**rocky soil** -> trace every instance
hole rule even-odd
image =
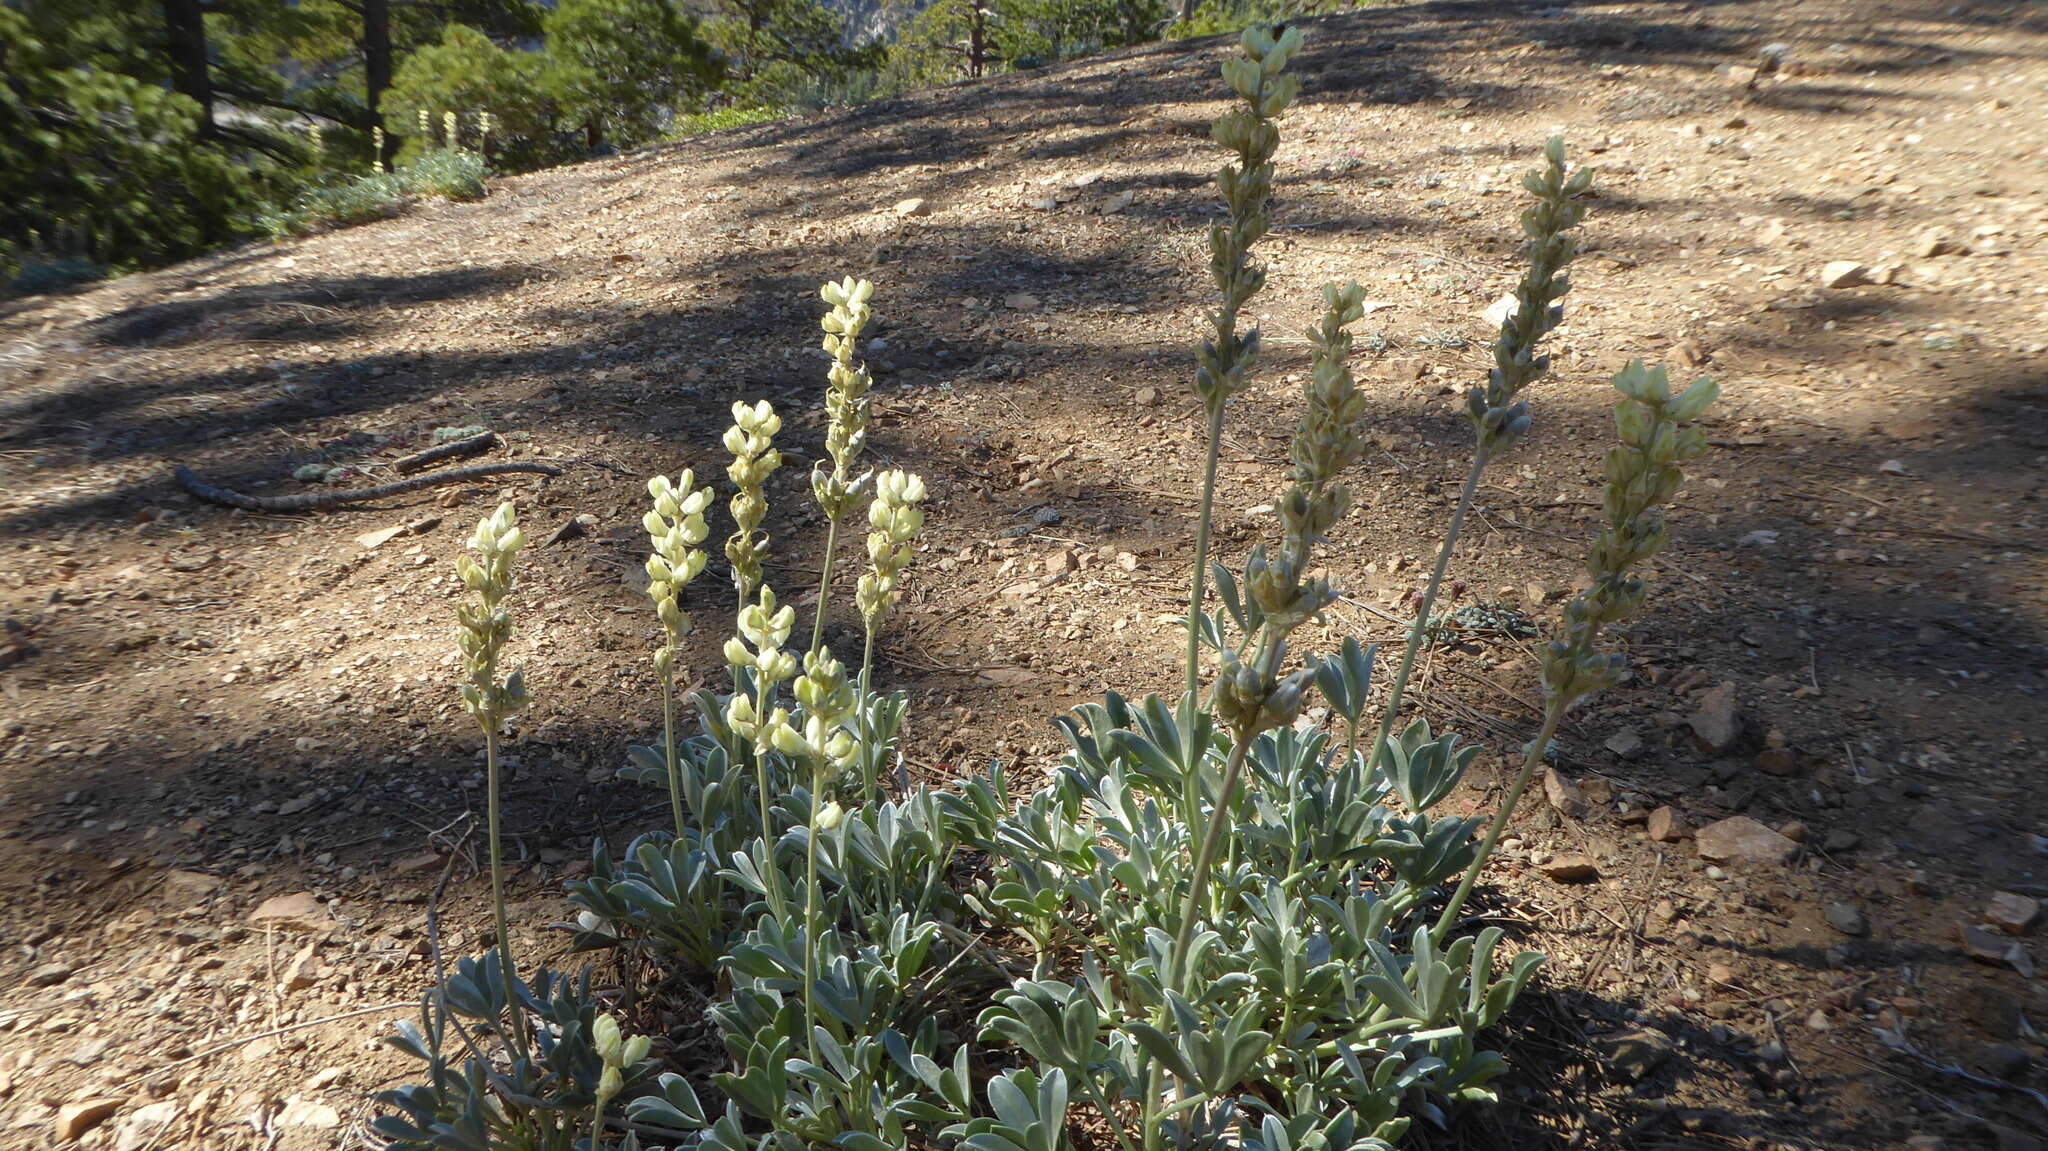
[[[579,874],[590,838],[650,827],[660,798],[610,776],[659,719],[647,661],[655,625],[635,584],[645,474],[717,470],[730,401],[768,396],[788,415],[794,457],[819,450],[818,282],[852,273],[877,282],[878,462],[922,470],[936,492],[910,606],[886,644],[887,680],[912,692],[911,761],[929,777],[1058,755],[1050,715],[1106,691],[1173,687],[1200,439],[1188,379],[1204,307],[1220,44],[1197,41],[493,183],[490,198],[0,308],[0,1146],[360,1148],[367,1093],[412,1070],[377,1044],[434,976],[427,908],[448,956],[475,952],[489,931],[477,866],[481,762],[452,687],[453,557],[478,514],[509,497],[544,544],[522,557],[517,656],[539,701],[518,728],[510,789],[521,948],[560,953],[561,880]],[[1368,286],[1373,443],[1328,566],[1349,595],[1314,642],[1397,638],[1465,463],[1458,393],[1485,372],[1486,309],[1516,279],[1516,179],[1553,131],[1599,173],[1585,246],[1531,439],[1493,471],[1453,570],[1463,610],[1429,650],[1415,702],[1490,750],[1454,804],[1487,811],[1536,717],[1533,644],[1571,588],[1593,524],[1610,374],[1637,355],[1722,381],[1711,452],[1678,502],[1647,617],[1627,635],[1634,676],[1573,717],[1497,868],[1485,910],[1552,958],[1509,1029],[1506,1099],[1418,1142],[1463,1147],[2039,1148],[2048,1123],[2037,898],[2048,895],[2044,667],[2048,662],[2048,276],[2048,13],[2014,3],[1470,3],[1371,9],[1310,24],[1302,105],[1286,122],[1261,374],[1234,414],[1224,452],[1221,549],[1235,559],[1270,529],[1318,285],[1342,277]],[[277,516],[196,504],[170,481],[173,464],[254,493],[371,481],[443,428],[496,429],[503,458],[556,461],[565,475],[444,489],[355,509]],[[797,458],[774,480],[777,581],[806,586],[822,539]],[[691,666],[715,673],[717,635],[705,634]]]

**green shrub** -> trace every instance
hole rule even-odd
[[[1705,439],[1693,422],[1716,396],[1706,379],[1675,396],[1664,373],[1635,362],[1616,377],[1618,443],[1603,460],[1605,521],[1587,563],[1591,586],[1571,602],[1539,662],[1546,718],[1493,820],[1440,813],[1478,750],[1400,707],[1433,601],[1483,471],[1531,429],[1527,389],[1548,373],[1540,342],[1559,323],[1589,172],[1568,173],[1560,140],[1524,181],[1528,268],[1494,346],[1494,370],[1465,396],[1474,445],[1468,478],[1384,704],[1373,710],[1375,650],[1349,638],[1330,654],[1290,657],[1290,638],[1336,599],[1314,556],[1352,506],[1345,478],[1364,455],[1366,402],[1348,367],[1365,294],[1355,283],[1325,286],[1275,538],[1233,566],[1197,564],[1191,580],[1185,691],[1135,702],[1114,694],[1056,720],[1070,747],[1047,783],[1024,795],[1003,765],[943,786],[907,786],[898,747],[908,699],[875,687],[876,649],[902,588],[930,497],[918,476],[861,468],[873,411],[859,348],[874,288],[850,279],[823,287],[827,433],[809,485],[828,526],[807,644],[773,587],[765,482],[781,465],[782,419],[766,401],[734,404],[727,434],[733,626],[723,649],[730,688],[694,691],[697,733],[684,735],[677,683],[700,679],[678,665],[707,557],[713,492],[690,471],[649,481],[647,590],[663,639],[653,658],[664,710],[659,744],[633,748],[623,775],[666,791],[670,827],[641,834],[617,855],[597,841],[589,877],[571,883],[579,949],[607,952],[633,988],[641,972],[705,998],[727,1058],[710,1108],[699,1094],[704,1067],[673,1064],[662,1018],[620,1018],[650,1001],[541,969],[522,979],[508,943],[498,841],[497,734],[529,689],[500,663],[512,634],[512,559],[523,538],[509,503],[481,523],[457,571],[475,598],[461,606],[464,703],[485,734],[497,947],[458,964],[393,1043],[428,1065],[426,1082],[383,1093],[375,1129],[398,1151],[638,1149],[642,1136],[701,1151],[896,1151],[914,1144],[977,1151],[1067,1151],[1084,1121],[1126,1150],[1390,1151],[1417,1118],[1440,1123],[1449,1105],[1485,1101],[1505,1062],[1481,1044],[1542,962],[1534,952],[1501,959],[1502,930],[1464,931],[1463,905],[1567,708],[1617,678],[1621,656],[1601,646],[1602,629],[1639,609],[1647,588],[1633,571],[1666,540],[1661,513]],[[1256,368],[1262,336],[1238,326],[1265,279],[1253,249],[1268,229],[1277,121],[1299,89],[1284,70],[1301,37],[1250,30],[1223,73],[1241,100],[1213,129],[1235,158],[1217,177],[1230,213],[1211,229],[1211,267],[1222,297],[1195,376],[1208,436],[1198,551],[1206,559],[1217,453],[1228,409]],[[841,538],[865,517],[867,569],[853,583],[864,648],[856,673],[824,643]],[[1296,723],[1316,692],[1329,704],[1331,730]]]
[[[734,105],[677,116],[665,135],[672,140],[680,140],[715,132],[773,122],[786,118],[792,113],[782,108],[759,105],[738,106]]]
[[[438,197],[458,201],[476,200],[485,194],[483,160],[477,153],[456,149],[437,149],[421,153],[409,166],[390,171],[350,177],[314,187],[301,194],[288,209],[263,215],[262,226],[275,238],[305,234],[327,228],[344,227],[396,216],[415,200]]]

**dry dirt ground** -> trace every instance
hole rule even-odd
[[[452,558],[479,513],[513,498],[538,541],[581,516],[585,530],[522,556],[517,655],[540,702],[518,727],[510,791],[521,948],[560,951],[561,882],[581,870],[590,836],[644,830],[660,798],[609,776],[658,719],[647,661],[654,624],[635,585],[645,474],[723,468],[717,440],[732,400],[767,396],[789,415],[792,463],[774,479],[777,580],[805,587],[823,534],[802,493],[820,431],[816,284],[851,272],[877,282],[878,462],[922,470],[936,491],[911,605],[886,643],[887,680],[912,692],[911,760],[930,776],[1058,753],[1050,716],[1091,696],[1173,687],[1199,441],[1188,376],[1205,306],[1218,42],[1138,52],[493,183],[488,199],[0,307],[0,1146],[52,1146],[62,1105],[117,1100],[84,1147],[361,1147],[366,1094],[408,1068],[376,1043],[431,978],[422,915],[442,875],[444,944],[468,953],[488,930],[475,858],[482,768],[451,680]],[[1224,454],[1222,549],[1237,558],[1269,528],[1317,286],[1338,277],[1367,285],[1372,452],[1329,563],[1349,597],[1321,637],[1395,638],[1465,463],[1457,394],[1485,369],[1483,309],[1516,279],[1516,178],[1552,131],[1599,174],[1554,376],[1536,394],[1537,434],[1493,471],[1452,574],[1471,602],[1549,622],[1591,535],[1610,373],[1634,355],[1713,373],[1726,389],[1643,622],[1627,635],[1636,676],[1572,719],[1558,741],[1559,787],[1526,807],[1488,907],[1552,959],[1508,1032],[1507,1100],[1422,1143],[1482,1147],[2037,1148],[2048,1123],[2038,936],[1976,933],[1995,894],[2048,895],[2043,769],[2048,405],[2048,11],[2010,4],[1726,2],[1550,6],[1440,2],[1313,21],[1299,109],[1286,120],[1262,372],[1233,415]],[[294,467],[324,461],[368,477],[442,428],[483,424],[566,473],[310,515],[241,514],[193,502],[170,481],[174,463],[253,492],[295,492]],[[1491,750],[1456,803],[1491,810],[1504,760],[1535,727],[1531,640],[1470,626],[1430,648],[1418,702]],[[1692,829],[1740,813],[1803,841],[1792,862],[1709,864],[1689,838],[1652,842],[1644,816],[1669,804]],[[1598,878],[1564,885],[1542,871],[1551,853],[1590,855]],[[1865,264],[1863,283],[1823,287],[1832,261]],[[1784,65],[1747,83],[1767,44]],[[717,668],[710,627],[691,665]]]

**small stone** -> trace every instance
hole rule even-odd
[[[248,917],[252,923],[265,924],[297,930],[325,930],[330,921],[326,910],[311,892],[301,892],[269,898],[257,907]]]
[[[1745,864],[1784,865],[1797,854],[1798,844],[1750,817],[1737,815],[1702,827],[1695,835],[1696,849],[1701,859],[1713,862]]]
[[[337,1110],[328,1105],[294,1096],[287,1101],[275,1120],[279,1126],[330,1129],[340,1127],[342,1120]]]
[[[397,525],[357,535],[356,542],[366,550],[375,550],[391,540],[406,533],[407,528],[403,525]]]
[[[2017,935],[2025,933],[2035,923],[2040,911],[2039,902],[2032,898],[2009,892],[1999,891],[1992,895],[1986,907],[1985,916],[1989,923],[2010,934]]]
[[[1760,1061],[1767,1064],[1781,1063],[1786,1057],[1785,1047],[1778,1041],[1774,1039],[1761,1044],[1757,1050],[1757,1056]]]
[[[1907,871],[1902,878],[1902,886],[1909,895],[1924,896],[1931,894],[1933,889],[1930,879],[1925,869],[1915,868]]]
[[[1613,803],[1614,792],[1612,784],[1603,779],[1593,778],[1578,782],[1581,798],[1590,806],[1597,809],[1604,809]]]
[[[2016,1080],[2025,1074],[2033,1059],[2025,1049],[2009,1043],[1996,1043],[1985,1046],[1978,1059],[1978,1064],[1985,1072],[1995,1078],[2008,1081]]]
[[[323,973],[323,967],[318,956],[318,944],[310,942],[298,952],[284,968],[281,983],[283,990],[290,992],[303,990],[314,985]]]
[[[1148,407],[1157,406],[1161,400],[1161,394],[1158,388],[1149,385],[1140,388],[1136,391],[1134,399],[1139,406]]]
[[[180,907],[196,905],[210,897],[222,887],[223,881],[218,877],[199,872],[176,870],[165,873],[161,887],[168,901]]]
[[[1991,927],[1977,924],[1959,924],[1964,952],[1974,960],[1990,964],[2019,966],[2014,956],[2024,957],[2024,946]]]
[[[1709,982],[1717,985],[1732,986],[1736,980],[1734,970],[1729,964],[1717,962],[1709,965],[1708,972],[1708,978]]]
[[[1697,741],[1705,750],[1713,754],[1722,754],[1733,748],[1741,739],[1744,728],[1743,719],[1737,707],[1736,686],[1733,681],[1725,681],[1701,695],[1694,713],[1686,720]]]
[[[120,1108],[124,1100],[119,1098],[97,1098],[67,1103],[58,1108],[54,1127],[56,1138],[62,1142],[76,1141],[109,1118]]]
[[[1820,271],[1820,281],[1823,287],[1829,289],[1839,289],[1851,287],[1868,282],[1868,268],[1859,262],[1846,260],[1828,262]]]
[[[1960,253],[1963,249],[1944,231],[1937,229],[1923,234],[1916,242],[1913,249],[1913,254],[1916,258],[1927,259]]]
[[[1856,849],[1861,843],[1861,837],[1857,832],[1844,828],[1830,830],[1822,842],[1821,850],[1828,854],[1840,854]]]
[[[1908,468],[1901,459],[1885,459],[1880,463],[1877,470],[1881,474],[1897,476],[1904,476],[1908,474]]]
[[[1519,302],[1515,293],[1510,292],[1502,295],[1482,313],[1481,317],[1491,329],[1498,329],[1518,311]]]
[[[1806,1025],[1810,1030],[1819,1031],[1826,1031],[1831,1029],[1832,1024],[1824,1009],[1816,1009],[1807,1017]]]
[[[1674,807],[1664,804],[1651,812],[1646,823],[1646,833],[1651,841],[1664,843],[1675,842],[1683,838],[1686,830],[1683,815]]]
[[[40,965],[30,972],[28,980],[32,986],[52,986],[64,983],[76,970],[72,965],[60,962],[53,962]]]
[[[1595,1050],[1600,1054],[1603,1065],[1614,1075],[1629,1082],[1637,1082],[1647,1077],[1668,1060],[1673,1052],[1673,1043],[1663,1032],[1652,1029],[1639,1029],[1604,1037],[1594,1040]]]
[[[1013,310],[1034,312],[1040,310],[1041,302],[1038,297],[1030,293],[1022,291],[1008,294],[1004,301],[1006,306]]]
[[[1645,745],[1639,734],[1633,729],[1622,729],[1609,737],[1603,745],[1611,753],[1624,760],[1633,760],[1638,758],[1644,753]]]
[[[1678,341],[1672,348],[1673,355],[1684,367],[1696,368],[1708,363],[1709,354],[1699,341],[1689,338]]]
[[[899,201],[894,205],[893,210],[897,215],[907,217],[920,217],[928,215],[931,209],[926,199],[913,197]]]
[[[1591,881],[1599,876],[1597,865],[1591,857],[1580,853],[1570,853],[1552,857],[1537,866],[1546,876],[1556,882],[1565,883],[1577,883]]]
[[[1795,843],[1802,844],[1806,842],[1808,837],[1808,827],[1801,821],[1793,820],[1780,825],[1776,830],[1781,835]]]
[[[1078,558],[1072,550],[1062,549],[1048,554],[1043,562],[1044,569],[1049,576],[1063,578],[1078,570]]]
[[[1755,766],[1761,773],[1778,777],[1792,777],[1802,774],[1803,766],[1798,755],[1789,748],[1767,748],[1756,756]]]
[[[1837,902],[1828,904],[1825,910],[1825,917],[1831,926],[1843,934],[1855,937],[1860,937],[1868,934],[1869,928],[1867,920],[1863,912],[1852,904]]]
[[[1551,807],[1561,815],[1573,819],[1583,818],[1584,802],[1576,783],[1560,774],[1553,768],[1546,767],[1542,777],[1544,793]]]

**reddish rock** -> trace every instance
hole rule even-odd
[[[1666,805],[1653,810],[1649,815],[1646,825],[1646,831],[1650,840],[1657,842],[1674,842],[1683,838],[1686,832],[1683,816],[1676,808]]]
[[[1695,835],[1697,853],[1708,862],[1756,865],[1782,865],[1791,861],[1799,849],[1796,843],[1752,818],[1745,816],[1735,816],[1701,827]]]

